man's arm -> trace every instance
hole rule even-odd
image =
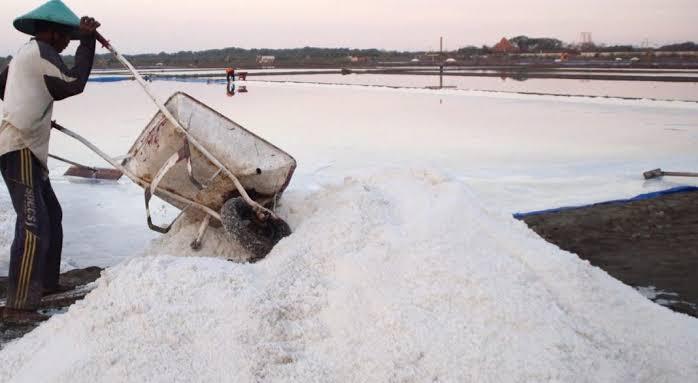
[[[59,55],[53,48],[46,44],[39,43],[40,54],[44,65],[44,80],[48,90],[54,100],[61,100],[82,93],[84,89],[93,65],[95,50],[95,39],[94,34],[89,36],[83,37],[75,55],[75,67],[68,69]]]
[[[8,74],[9,65],[4,69],[0,75],[0,99],[4,100],[5,91]]]
[[[57,52],[44,44],[39,44],[41,56],[45,64],[44,79],[48,90],[54,100],[61,100],[74,95],[81,93],[84,89],[93,65],[95,52],[96,30],[101,24],[91,17],[86,16],[81,18],[80,22],[79,31],[81,38],[81,42],[76,52],[75,59],[75,67],[71,69],[67,68]]]

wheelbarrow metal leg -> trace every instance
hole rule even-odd
[[[193,242],[189,245],[192,249],[197,251],[201,249],[203,238],[210,224],[210,220],[211,216],[210,215],[206,215],[201,224],[199,228],[197,236]]]

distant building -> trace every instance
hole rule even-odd
[[[426,53],[424,56],[426,59],[431,58],[432,63],[434,63],[435,64],[438,58],[439,59],[441,57],[441,53],[437,52],[429,52],[431,53]]]
[[[259,55],[256,59],[257,64],[264,65],[273,65],[275,61],[275,56],[263,56]]]
[[[518,48],[517,48],[509,42],[509,40],[503,37],[492,49],[493,53],[514,53],[518,52]]]
[[[357,64],[367,63],[369,62],[369,58],[364,56],[349,56],[346,58],[350,61],[349,62]]]

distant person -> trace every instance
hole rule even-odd
[[[233,68],[226,68],[226,75],[227,81],[226,92],[227,96],[234,96],[235,94],[235,69]]]
[[[226,68],[227,81],[229,84],[232,80],[234,83],[235,79],[235,69],[233,68]]]
[[[47,161],[53,106],[53,102],[82,93],[92,68],[95,54],[95,31],[101,24],[89,17],[79,18],[59,0],[53,0],[14,21],[15,28],[34,37],[22,47],[0,76],[0,98],[4,100],[2,121],[0,125],[0,169],[17,215],[14,240],[12,245],[6,307],[0,315],[3,321],[30,321],[40,319],[36,311],[43,295],[68,290],[59,285],[59,278],[62,244],[62,210],[49,182]],[[69,44],[71,39],[80,39],[80,44],[75,55],[75,67],[68,69],[59,55]]]

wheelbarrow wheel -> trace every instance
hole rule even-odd
[[[253,210],[241,197],[229,199],[223,206],[220,211],[222,223],[225,231],[230,239],[239,243],[254,256],[251,261],[256,261],[265,257],[278,242],[283,238],[291,234],[291,230],[287,223],[280,219],[269,218],[263,222],[259,220]]]

